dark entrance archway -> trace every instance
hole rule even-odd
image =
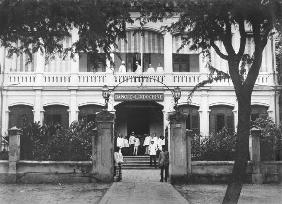
[[[120,133],[123,135],[129,135],[133,131],[139,135],[148,134],[152,134],[157,133],[155,134],[159,135],[163,134],[163,114],[162,112],[163,106],[153,101],[134,101],[130,102],[126,101],[115,106],[116,112],[116,124],[115,128],[116,132]]]

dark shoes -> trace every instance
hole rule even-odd
[[[161,179],[160,182],[163,182],[163,179]]]

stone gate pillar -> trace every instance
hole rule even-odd
[[[187,179],[188,168],[187,147],[186,126],[186,121],[187,115],[184,114],[179,112],[174,112],[169,115],[170,127],[170,147],[169,151],[170,155],[170,165],[169,169],[170,175],[170,183],[185,182]]]
[[[263,182],[263,176],[261,172],[260,163],[261,163],[260,150],[260,144],[261,130],[256,128],[252,128],[251,130],[251,134],[250,147],[250,160],[251,160],[253,165],[252,170],[252,182],[255,184],[262,184]]]
[[[12,127],[12,128],[8,130],[9,140],[9,166],[8,179],[8,183],[16,183],[17,181],[17,164],[20,159],[20,140],[21,130],[16,127]]]
[[[114,154],[113,145],[113,137],[114,131],[113,129],[114,125],[114,121],[115,115],[105,110],[100,111],[96,116],[97,128],[97,135],[92,137],[92,172],[94,177],[100,181],[106,182],[110,182],[113,181],[114,166],[113,159],[113,152]]]

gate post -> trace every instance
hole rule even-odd
[[[188,177],[191,176],[192,172],[192,157],[191,159],[192,155],[192,137],[193,131],[189,129],[186,130],[187,148],[187,169]]]
[[[188,168],[187,147],[186,126],[186,121],[187,115],[184,114],[177,111],[178,112],[174,112],[169,115],[170,127],[170,158],[169,156],[170,162],[170,166],[169,170],[170,174],[170,183],[185,182],[187,179]]]
[[[250,148],[251,146],[250,156],[250,160],[251,160],[253,164],[252,175],[252,183],[257,184],[262,184],[263,182],[263,176],[261,172],[261,165],[260,148],[260,144],[261,130],[256,128],[252,128],[251,131],[251,141]]]
[[[21,130],[16,127],[12,127],[12,128],[8,130],[9,140],[9,166],[8,179],[8,183],[16,183],[17,181],[17,164],[20,159],[20,140]]]
[[[114,169],[113,154],[113,137],[114,131],[113,129],[114,125],[114,121],[115,115],[111,113],[106,110],[103,110],[96,115],[97,129],[97,135],[93,136],[92,143],[92,172],[95,178],[100,181],[107,182],[112,182],[113,180]]]

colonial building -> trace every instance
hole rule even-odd
[[[72,59],[63,59],[59,57],[48,63],[45,62],[45,57],[40,53],[35,54],[33,62],[26,65],[26,55],[17,56],[15,55],[11,58],[6,57],[7,52],[4,48],[0,48],[1,77],[2,82],[1,97],[1,115],[2,135],[6,136],[8,128],[15,126],[22,127],[25,121],[57,122],[66,126],[83,117],[89,120],[94,120],[96,112],[100,111],[103,107],[102,87],[106,85],[111,89],[108,110],[116,113],[116,131],[125,135],[134,130],[136,134],[153,133],[163,135],[168,124],[167,114],[173,110],[174,102],[172,90],[176,87],[180,87],[182,95],[179,101],[180,109],[188,114],[187,128],[198,130],[204,137],[225,127],[231,130],[236,130],[238,114],[237,113],[238,107],[232,83],[230,79],[221,80],[201,88],[193,96],[191,103],[187,103],[187,96],[195,85],[207,78],[208,72],[206,64],[207,60],[199,52],[191,51],[187,46],[178,51],[181,44],[181,37],[161,30],[161,26],[170,22],[150,23],[144,28],[144,34],[138,33],[134,34],[134,30],[138,28],[138,24],[128,25],[127,40],[117,41],[118,49],[113,50],[112,57],[116,65],[112,67],[101,52],[101,60],[106,60],[106,66],[101,63],[94,68],[84,52]],[[264,50],[262,64],[252,97],[252,120],[264,114],[270,116],[275,122],[279,122],[279,98],[275,88],[277,84],[275,67],[274,46],[274,41],[270,38]],[[211,49],[211,62],[215,67],[228,72],[228,64]],[[77,30],[72,30],[72,37],[65,40],[66,47],[78,38]],[[250,54],[253,50],[252,39],[248,38],[246,49]],[[239,44],[239,36],[235,31],[233,39],[235,47]],[[123,60],[125,64],[125,71],[118,70]],[[141,66],[141,70],[136,71],[137,66]],[[223,46],[219,43],[219,47],[223,50]]]

